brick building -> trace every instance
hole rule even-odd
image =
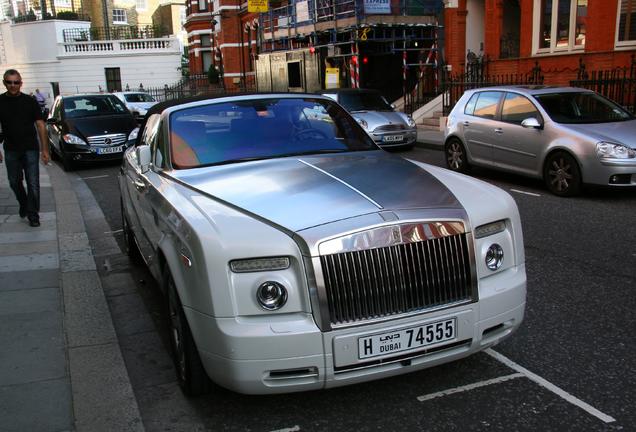
[[[240,0],[191,0],[186,2],[186,21],[184,26],[188,36],[190,74],[206,74],[212,64],[223,76],[225,87],[229,89],[236,88],[252,88],[255,82],[254,59],[256,52],[256,30],[257,14],[247,12],[247,3]]]
[[[488,73],[494,75],[503,74],[528,73],[538,62],[547,84],[568,85],[571,79],[576,79],[581,60],[588,71],[630,66],[632,56],[636,51],[636,1],[632,0],[447,0],[445,10],[446,60],[453,73],[466,71],[466,62],[481,56],[488,59]]]

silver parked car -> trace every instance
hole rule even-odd
[[[472,165],[498,169],[544,179],[549,191],[560,196],[571,196],[579,193],[583,184],[623,187],[636,185],[636,118],[615,103],[592,91],[578,88],[537,86],[508,86],[475,89],[465,92],[450,113],[445,134],[445,149],[447,166],[454,171],[465,172]]]
[[[526,300],[525,258],[519,214],[513,198],[498,188],[448,170],[405,159],[381,150],[346,111],[331,99],[316,95],[286,93],[247,95],[162,103],[150,109],[135,147],[126,151],[119,181],[125,239],[130,254],[143,259],[167,296],[171,343],[179,384],[188,395],[208,391],[210,380],[238,392],[258,394],[314,390],[362,382],[414,371],[462,358],[497,344],[516,330],[523,320]]]
[[[362,126],[370,135],[378,145],[384,148],[394,148],[398,147],[407,149],[413,147],[417,138],[417,131],[415,122],[411,117],[404,113],[396,111],[392,105],[383,97],[379,91],[370,89],[336,89],[324,91],[323,94],[335,100],[347,110]]]
[[[128,91],[124,92],[114,92],[113,94],[121,100],[131,112],[137,121],[141,121],[149,109],[158,102],[155,98],[146,92],[138,91]]]

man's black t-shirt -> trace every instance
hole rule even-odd
[[[0,124],[2,128],[2,134],[4,137],[4,149],[8,151],[39,150],[35,122],[37,120],[44,120],[39,106],[37,102],[34,98],[22,93],[14,97],[6,93],[0,95]]]

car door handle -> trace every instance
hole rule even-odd
[[[465,126],[469,126],[470,124],[470,122],[468,121],[464,121],[463,124]]]
[[[503,130],[500,128],[496,128],[495,127],[494,132],[498,134],[503,134]]]
[[[133,182],[135,187],[138,191],[142,191],[146,189],[146,183],[140,180],[134,180],[134,182]]]

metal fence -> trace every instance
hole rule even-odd
[[[162,87],[152,87],[146,88],[140,87],[140,90],[147,92],[159,101],[164,101],[184,98],[194,96],[206,95],[213,96],[221,96],[227,94],[231,94],[255,91],[255,88],[247,84],[242,87],[226,88],[221,84],[213,84],[209,83],[207,75],[203,74],[199,75],[192,75],[170,86],[166,84]]]
[[[627,67],[592,71],[588,72],[582,58],[579,61],[579,68],[576,80],[569,81],[571,86],[579,87],[593,90],[618,103],[633,114],[636,114],[636,55],[632,54],[631,59],[631,65]]]
[[[114,27],[92,27],[88,29],[84,28],[71,28],[63,30],[63,36],[64,42],[75,42],[88,41],[134,39],[147,39],[158,38],[170,35],[170,31],[166,28],[162,26],[116,26]]]
[[[539,85],[544,84],[544,76],[537,61],[534,67],[526,73],[490,75],[488,69],[489,60],[486,58],[467,65],[466,72],[462,74],[452,74],[445,71],[443,67],[438,71],[442,76],[443,110],[444,115],[448,115],[455,104],[461,97],[466,90],[484,87],[506,85]]]

